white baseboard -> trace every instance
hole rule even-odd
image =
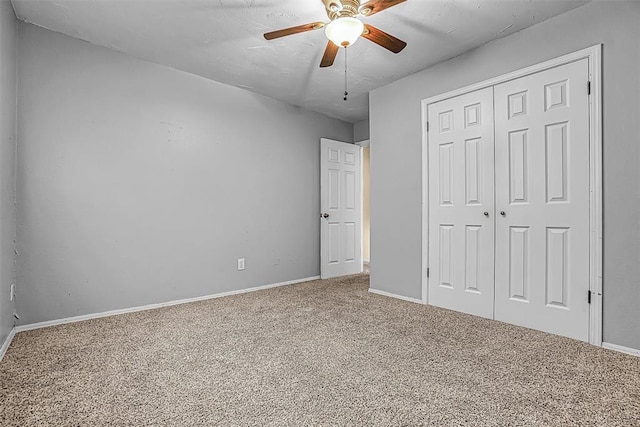
[[[17,326],[14,329],[15,333],[71,323],[123,314],[160,308],[177,305],[201,301],[229,296],[258,291],[283,286],[291,285],[320,279],[320,276],[314,276],[290,281],[271,284],[255,287],[196,297],[134,307],[71,317]]]
[[[399,295],[391,293],[384,291],[369,288],[368,292],[375,294],[383,296],[388,297],[399,299],[401,300],[419,304],[423,304],[422,300]]]
[[[622,346],[615,344],[604,342],[603,341],[602,346],[602,347],[608,349],[624,353],[635,356],[640,357],[640,349],[636,349]]]
[[[16,329],[15,327],[11,329],[11,330],[4,342],[0,348],[0,362],[1,362],[11,343],[16,333]]]

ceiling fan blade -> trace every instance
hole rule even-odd
[[[397,5],[406,1],[407,0],[371,0],[361,6],[360,13],[366,16],[370,16],[384,10]]]
[[[263,34],[265,39],[270,40],[286,36],[291,35],[322,28],[326,25],[322,22],[314,22],[316,23],[311,23],[294,27],[287,28]]]
[[[337,55],[339,49],[340,48],[330,41],[328,43],[321,62],[320,67],[327,67],[332,66]]]
[[[361,36],[387,49],[396,54],[403,50],[407,44],[403,41],[379,29],[368,24],[365,24],[365,30]]]

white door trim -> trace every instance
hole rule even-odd
[[[427,105],[492,86],[586,58],[588,62],[591,94],[589,98],[590,168],[590,265],[589,270],[591,298],[589,328],[589,343],[602,347],[602,271],[603,257],[602,232],[603,224],[602,175],[602,132],[601,59],[602,45],[593,46],[519,70],[422,100],[422,258],[422,302],[428,304],[428,221],[428,152]]]
[[[370,146],[370,139],[366,139],[358,142],[354,142],[354,145],[361,147],[360,154],[360,162],[361,192],[360,196],[361,204],[361,213],[360,217],[361,223],[361,238],[362,242],[361,247],[361,257],[362,263],[366,262],[369,263],[370,259],[365,260],[364,257],[364,166],[363,149]],[[370,242],[369,244],[369,259],[370,257]],[[364,271],[364,267],[360,270]]]
[[[369,140],[368,140],[353,144],[360,147],[360,189],[360,201],[359,199],[360,207],[360,273],[364,272],[364,179],[363,148],[369,146]],[[366,146],[361,144],[366,141]]]

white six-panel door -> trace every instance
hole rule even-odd
[[[360,147],[352,144],[326,139],[321,139],[321,210],[320,214],[321,228],[321,275],[323,279],[359,273],[362,271],[361,202],[361,180]]]
[[[590,186],[589,151],[588,69],[587,58],[579,61],[495,86],[496,182],[496,286],[495,319],[557,334],[588,341],[589,325],[589,206]]]
[[[433,104],[428,106],[429,127],[429,203],[430,207],[429,224],[429,264],[430,268],[429,301],[432,304],[489,318],[493,318],[494,284],[493,251],[494,243],[494,177],[493,92],[492,87]]]
[[[587,341],[589,337],[589,307],[587,298],[589,287],[590,159],[588,81],[588,62],[584,59],[428,105],[428,190],[429,200],[428,265],[430,272],[428,283],[428,298],[430,304]]]

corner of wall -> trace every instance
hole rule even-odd
[[[2,105],[0,109],[0,220],[0,262],[2,266],[0,280],[0,343],[8,345],[15,322],[15,298],[10,300],[9,295],[10,285],[15,284],[17,255],[16,248],[16,184],[17,120],[17,57],[18,22],[11,2],[3,0],[0,5],[0,41],[0,65],[0,101]]]
[[[14,291],[17,295],[18,290],[17,277],[17,260],[18,256],[17,245],[17,178],[18,144],[19,135],[18,134],[18,102],[19,74],[18,69],[19,65],[18,58],[19,22],[14,9],[14,51],[13,53],[15,61],[14,69],[15,71],[15,97],[13,102],[14,106],[14,136],[13,143],[12,186],[12,194],[11,201],[12,211],[11,215],[12,229],[12,260],[11,283],[15,286]],[[17,298],[14,294],[12,320],[14,328],[18,324],[16,316],[17,308]]]
[[[369,119],[364,120],[360,121],[353,124],[353,139],[354,143],[370,139],[369,130]]]

